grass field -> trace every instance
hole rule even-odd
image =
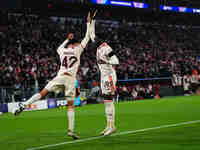
[[[91,105],[86,105],[82,107],[76,108],[76,130],[80,135],[81,139],[75,141],[67,136],[67,110],[63,109],[54,109],[41,111],[23,112],[20,116],[15,117],[11,114],[0,115],[0,150],[40,150],[38,149],[48,150],[127,150],[200,150],[200,96],[191,96],[189,97],[174,97],[155,100],[148,100],[132,102],[123,102],[115,104],[116,110],[116,119],[117,131],[113,136],[103,137],[98,134],[104,129],[105,123],[104,106],[103,104]],[[194,122],[188,122],[190,121],[196,121]]]

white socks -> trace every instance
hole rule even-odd
[[[114,128],[115,127],[114,122],[115,124],[115,112],[114,103],[111,101],[106,101],[105,104],[105,108],[107,123],[107,127],[110,128]]]
[[[73,106],[72,108],[68,108],[68,122],[69,126],[68,124],[68,129],[72,131],[73,133],[74,129],[74,122],[75,114]]]
[[[111,124],[112,128],[115,128],[115,107],[113,101],[111,105],[112,109],[112,119]]]
[[[39,100],[40,100],[41,96],[40,93],[37,93],[35,94],[23,104],[26,106],[27,106]]]

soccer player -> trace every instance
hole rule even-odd
[[[65,91],[65,96],[69,97],[68,98],[68,120],[69,124],[68,129],[68,135],[74,138],[74,139],[78,139],[79,138],[74,131],[74,120],[75,116],[74,107],[75,85],[76,76],[78,68],[80,64],[80,56],[90,39],[90,35],[89,34],[91,18],[90,17],[90,12],[88,13],[87,22],[87,30],[84,38],[80,43],[74,38],[74,34],[72,33],[69,34],[67,39],[58,47],[57,52],[60,58],[61,65],[56,77],[48,83],[45,87],[41,92],[34,95],[28,100],[24,103],[25,104],[20,103],[19,108],[17,108],[13,111],[14,115],[18,115],[27,107],[31,104],[39,100],[44,98],[48,93],[49,92],[59,92],[63,90]]]
[[[116,72],[113,66],[119,64],[119,61],[117,57],[112,49],[108,44],[108,43],[101,41],[103,40],[97,39],[95,37],[95,21],[96,20],[92,19],[91,26],[90,34],[92,42],[96,42],[98,48],[97,49],[96,55],[97,63],[99,67],[101,74],[101,85],[102,95],[104,99],[105,109],[107,124],[106,128],[101,132],[101,135],[109,135],[115,132],[116,131],[115,122],[115,109],[113,101],[113,99],[115,95],[116,87],[116,83],[117,79]]]

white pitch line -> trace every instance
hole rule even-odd
[[[173,127],[184,125],[196,123],[199,123],[200,121],[200,120],[197,120],[193,121],[183,122],[179,123],[166,125],[156,126],[158,127],[146,128],[132,131],[128,131],[117,133],[110,136],[113,136],[124,135],[129,134],[143,132],[153,130],[160,129],[164,128]],[[83,139],[71,141],[65,142],[54,144],[47,145],[31,148],[26,149],[28,150],[37,150],[44,149],[46,148],[59,146],[64,145],[78,143],[88,141],[99,139],[104,137],[106,136],[100,136],[96,137],[91,137]]]

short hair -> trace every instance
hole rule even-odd
[[[80,42],[76,39],[70,39],[69,41],[65,46],[66,49],[69,45],[73,44],[72,45],[76,43],[78,43]]]

